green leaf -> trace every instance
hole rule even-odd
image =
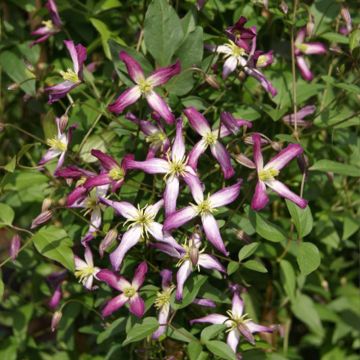
[[[187,353],[189,357],[190,360],[198,360],[201,352],[202,351],[202,347],[199,341],[192,341],[188,344],[187,349]]]
[[[351,214],[345,216],[343,220],[343,232],[342,239],[345,240],[347,239],[357,231],[360,227],[359,221],[354,218]]]
[[[74,256],[71,247],[72,243],[65,230],[53,226],[42,227],[33,237],[32,240],[38,252],[44,256],[50,259],[54,260],[58,262],[71,271],[74,271]]]
[[[249,244],[248,244],[242,247],[240,251],[239,250],[238,258],[240,262],[245,259],[249,257],[255,252],[259,245],[259,243],[255,243],[257,242]]]
[[[4,226],[8,226],[11,225],[14,219],[15,214],[12,208],[6,204],[2,203],[0,203],[0,228]]]
[[[13,156],[11,160],[2,168],[8,172],[13,173],[15,169],[16,165],[16,156]]]
[[[313,218],[310,209],[308,205],[304,210],[300,208],[292,202],[288,200],[286,200],[286,204],[293,220],[298,233],[299,237],[302,238],[309,234],[311,231],[313,227]]]
[[[314,170],[325,172],[331,172],[342,175],[349,176],[360,177],[360,168],[354,165],[349,164],[345,164],[338,162],[330,160],[326,160],[324,159],[316,162],[308,169],[314,171],[316,171]]]
[[[0,301],[2,300],[4,293],[5,288],[4,283],[2,279],[2,273],[0,269]]]
[[[225,343],[220,341],[214,340],[210,341],[207,341],[205,344],[209,351],[215,355],[220,357],[221,359],[230,360],[236,360],[236,356],[232,349]]]
[[[187,343],[197,341],[196,337],[189,332],[189,331],[184,328],[178,328],[176,329],[172,327],[168,327],[167,330],[167,336],[178,341],[186,342]]]
[[[153,0],[150,4],[146,13],[144,25],[144,41],[147,49],[156,61],[159,66],[165,66],[170,64],[173,55],[182,42],[184,35],[180,20],[173,7],[168,4],[166,0]]]
[[[18,55],[9,51],[5,51],[0,54],[0,64],[5,73],[17,84],[19,84],[20,88],[30,95],[35,96],[36,92],[35,87],[35,78],[33,74],[26,68],[24,63]]]
[[[239,268],[239,263],[234,261],[230,261],[227,266],[227,273],[229,276],[236,272]]]
[[[266,219],[259,213],[249,210],[249,219],[251,223],[255,229],[258,234],[265,239],[270,241],[277,242],[286,241],[286,236],[282,229],[277,226]]]
[[[192,303],[196,297],[202,286],[206,281],[207,280],[207,276],[200,275],[196,275],[186,281],[183,293],[183,300],[179,303],[174,303],[172,300],[172,308],[176,310],[181,309],[187,306]],[[175,295],[173,292],[172,299],[173,301],[175,296]]]
[[[114,336],[119,334],[124,331],[126,323],[126,319],[127,318],[123,317],[116,320],[109,325],[105,330],[98,334],[96,341],[97,344],[100,344]]]
[[[201,333],[201,341],[204,342],[208,341],[215,337],[226,329],[226,325],[222,324],[213,324],[215,325],[211,325],[203,329]]]
[[[246,268],[255,271],[263,273],[267,273],[268,271],[266,268],[260,261],[256,260],[249,260],[241,264]]]
[[[281,277],[281,281],[283,285],[284,289],[286,293],[289,297],[292,302],[295,296],[296,281],[296,277],[295,272],[290,262],[286,260],[282,260],[280,261]]]
[[[123,341],[123,346],[127,345],[127,344],[141,340],[152,334],[152,333],[158,329],[159,325],[159,324],[156,318],[152,317],[146,317],[148,318],[144,318],[141,322],[136,324],[130,329],[124,342]]]
[[[338,33],[332,32],[326,32],[328,33],[321,34],[321,37],[331,42],[342,44],[348,44],[349,42],[349,40],[347,36],[342,35]]]
[[[107,145],[110,145],[111,142],[115,136],[115,133],[111,131],[108,131],[104,132],[100,135],[93,135],[89,137],[82,148],[80,152],[80,156],[82,160],[88,163],[91,163],[97,161],[97,158],[91,155],[91,150],[94,149],[100,150],[104,152],[108,151],[107,150]]]
[[[308,275],[319,267],[321,261],[320,258],[320,254],[318,249],[314,244],[307,242],[303,242],[298,245],[297,256],[297,260],[300,270],[304,275]]]
[[[353,50],[360,46],[360,29],[356,29],[350,34],[349,39],[349,47],[351,52],[353,52]]]

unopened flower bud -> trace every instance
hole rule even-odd
[[[220,85],[216,79],[215,76],[211,75],[207,75],[206,73],[205,77],[205,81],[213,88],[217,90],[221,89],[220,88]]]
[[[11,259],[14,261],[16,258],[19,252],[21,245],[21,239],[19,235],[17,234],[15,234],[12,238],[10,247],[10,251],[9,251]]]
[[[236,232],[236,237],[241,240],[245,242],[246,243],[250,243],[251,241],[251,237],[244,232],[243,230],[240,230]]]
[[[215,302],[209,299],[201,298],[196,298],[195,300],[194,298],[193,304],[195,304],[206,307],[210,307],[212,308],[216,307],[216,306]]]
[[[65,114],[60,117],[59,126],[61,132],[64,132],[66,129],[68,122],[68,116]]]
[[[345,22],[346,26],[346,35],[352,31],[352,21],[348,8],[344,7],[342,7],[341,11],[341,15]]]
[[[255,165],[253,161],[243,154],[236,154],[235,156],[235,160],[242,165],[246,167],[251,169],[255,169],[256,166]]]
[[[309,17],[309,19],[306,25],[306,33],[308,37],[309,37],[313,36],[314,32],[315,25],[314,20],[314,16],[310,14]]]
[[[56,288],[53,294],[48,303],[48,306],[52,309],[53,309],[57,308],[59,304],[62,297],[62,292],[60,283]]]
[[[52,318],[51,325],[51,331],[54,332],[57,328],[60,321],[62,317],[62,312],[60,311],[55,311]]]
[[[280,8],[284,14],[287,14],[288,12],[288,6],[284,0],[282,0],[280,4]]]
[[[106,235],[99,245],[99,253],[101,258],[103,258],[104,254],[104,251],[109,248],[116,239],[117,239],[118,235],[118,231],[115,229],[111,229]]]
[[[17,83],[14,83],[10,84],[7,88],[7,90],[12,91],[16,90],[21,86]]]
[[[44,212],[47,211],[50,207],[52,203],[52,200],[49,198],[45,198],[43,201],[42,206],[42,210],[40,211]]]
[[[307,174],[309,165],[308,157],[306,155],[302,154],[301,155],[297,157],[297,162],[301,172],[304,174]]]
[[[33,229],[46,222],[51,219],[52,215],[52,211],[51,210],[47,210],[47,211],[42,212],[33,220],[31,225],[31,229]]]
[[[282,145],[280,143],[276,142],[271,142],[271,147],[276,151],[280,151],[282,149]]]
[[[253,138],[252,140],[252,136],[247,136],[246,138],[245,136],[244,143],[245,143],[249,145],[253,145],[254,143]],[[261,133],[260,136],[261,134],[261,145],[264,145],[269,144],[269,140],[263,137]]]

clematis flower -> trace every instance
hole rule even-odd
[[[341,11],[341,15],[345,23],[345,26],[341,26],[339,32],[344,35],[347,35],[351,33],[352,29],[352,21],[350,13],[348,8],[343,6],[342,5]]]
[[[152,338],[157,339],[163,334],[164,334],[167,328],[167,322],[171,311],[170,300],[171,295],[175,287],[172,283],[172,272],[167,269],[163,269],[160,273],[162,280],[162,291],[157,293],[154,305],[159,311],[158,316],[158,321],[160,325],[158,329],[153,333]]]
[[[167,67],[157,69],[146,78],[140,64],[132,57],[124,51],[120,51],[119,57],[126,65],[129,76],[136,85],[121,94],[114,103],[110,104],[108,108],[110,112],[117,114],[121,113],[125,108],[134,103],[143,95],[146,99],[150,107],[160,115],[168,124],[172,124],[174,122],[175,118],[166,102],[154,91],[154,88],[167,82],[174,76],[180,73],[181,69],[179,61]]]
[[[97,158],[98,158],[101,163],[103,170],[99,175],[89,177],[84,184],[84,187],[88,190],[98,186],[105,185],[111,185],[111,191],[114,192],[120,188],[124,182],[127,169],[126,162],[127,164],[127,159],[132,159],[133,155],[126,155],[120,164],[112,157],[107,154],[103,153],[102,151],[93,149],[90,153]]]
[[[65,72],[60,70],[60,75],[63,77],[64,81],[59,84],[45,88],[45,91],[49,94],[49,98],[48,103],[51,104],[66,96],[71,90],[81,84],[83,80],[83,65],[87,57],[87,52],[85,47],[81,44],[75,45],[72,40],[65,40],[64,42],[70,54],[73,64],[73,69],[69,69]]]
[[[110,260],[112,265],[115,270],[119,269],[127,252],[139,242],[148,238],[149,233],[158,241],[167,243],[176,248],[180,247],[171,235],[163,234],[163,226],[159,223],[155,221],[155,217],[164,204],[163,199],[152,205],[147,205],[142,208],[137,208],[125,201],[118,202],[109,200],[101,197],[101,202],[114,208],[117,214],[125,218],[126,220],[125,224],[130,223],[127,231],[123,234],[121,242],[115,250],[110,255]]]
[[[159,174],[157,173],[165,174],[165,179],[166,185],[164,195],[165,213],[167,217],[176,210],[176,204],[179,191],[180,179],[184,180],[190,187],[194,182],[200,187],[200,182],[193,168],[188,165],[188,158],[185,157],[185,145],[182,132],[183,126],[182,120],[181,118],[177,120],[176,127],[176,134],[174,142],[172,146],[171,153],[167,155],[167,159],[154,158],[144,161],[137,161],[131,160],[127,161],[127,165],[128,169],[138,169],[150,174]]]
[[[62,297],[62,293],[61,284],[58,284],[55,289],[55,290],[48,303],[49,308],[53,310],[55,310],[59,305]]]
[[[306,28],[304,27],[298,31],[295,41],[295,50],[296,62],[302,76],[305,80],[310,81],[313,79],[313,75],[308,66],[303,55],[304,54],[306,55],[319,54],[317,55],[324,54],[327,52],[325,45],[319,42],[309,43],[304,42],[306,34]]]
[[[201,266],[202,268],[215,270],[226,273],[226,270],[216,258],[208,254],[204,253],[205,249],[200,250],[201,244],[201,240],[199,234],[195,233],[188,242],[183,245],[180,251],[166,244],[155,244],[152,246],[171,256],[179,259],[177,266],[179,269],[177,275],[176,300],[182,301],[184,284],[186,280],[194,270],[200,271]]]
[[[9,250],[9,254],[12,260],[15,261],[17,257],[21,247],[21,238],[18,234],[14,234],[11,240],[10,248]]]
[[[55,120],[57,128],[57,135],[53,138],[47,139],[46,143],[50,148],[45,154],[40,161],[39,164],[41,166],[45,164],[54,158],[59,157],[58,163],[55,172],[63,165],[66,153],[68,149],[68,146],[71,141],[72,133],[76,126],[74,125],[69,127],[69,128],[66,134],[61,122],[61,118],[56,118]]]
[[[127,303],[129,303],[129,309],[131,313],[138,317],[143,317],[145,310],[145,305],[143,300],[140,296],[138,292],[144,281],[148,268],[148,267],[145,261],[139,264],[135,271],[134,277],[131,283],[121,276],[115,274],[109,270],[105,269],[98,272],[96,277],[101,281],[103,281],[113,288],[121,292],[121,294],[108,301],[102,312],[102,316],[109,316]]]
[[[312,126],[311,122],[304,120],[303,119],[309,115],[313,114],[316,110],[316,107],[313,105],[309,105],[300,109],[296,114],[296,120],[297,126],[306,128]],[[293,126],[295,123],[295,114],[293,113],[283,117],[282,120],[284,123]]]
[[[81,259],[78,256],[74,255],[75,263],[75,277],[79,279],[79,282],[83,284],[88,290],[93,290],[93,282],[94,278],[97,279],[97,275],[100,270],[99,268],[94,266],[93,257],[90,247],[85,246],[85,250],[84,255],[85,261]]]
[[[289,189],[281,182],[274,178],[279,175],[281,169],[285,166],[294,158],[303,153],[302,147],[298,144],[291,144],[281,151],[264,166],[263,161],[263,157],[261,151],[261,139],[260,134],[256,133],[252,136],[254,144],[253,146],[254,152],[254,161],[256,168],[258,177],[258,181],[256,186],[255,193],[252,199],[251,206],[255,211],[259,211],[266,206],[269,200],[266,190],[267,186],[281,196],[293,202],[301,208],[305,208],[307,204],[307,201],[298,196]]]
[[[249,128],[253,127],[252,126],[252,123],[243,119],[236,119],[231,113],[227,112],[222,112],[220,115],[221,121],[229,131],[235,135],[240,131],[241,127],[245,126]]]
[[[71,205],[67,205],[72,208],[83,208],[85,211],[84,215],[91,213],[89,229],[85,235],[81,240],[81,243],[85,246],[89,241],[93,239],[100,227],[102,222],[102,218],[101,213],[103,207],[100,201],[102,197],[106,196],[107,190],[108,192],[109,185],[105,185],[96,187],[90,191],[87,195],[82,194],[74,201],[75,194],[71,200]],[[78,187],[82,191],[85,187]]]
[[[33,36],[39,36],[39,38],[32,42],[31,46],[45,41],[51,36],[57,33],[61,30],[62,22],[60,18],[56,4],[54,0],[48,0],[45,6],[48,9],[51,20],[42,21],[42,26],[37,29],[30,34]]]
[[[219,314],[213,314],[200,318],[191,320],[190,324],[199,323],[224,324],[228,327],[227,333],[228,331],[227,343],[235,353],[236,353],[241,334],[250,344],[255,345],[255,339],[253,334],[259,332],[266,332],[270,333],[274,330],[269,327],[257,324],[250,319],[246,313],[244,315],[244,304],[238,293],[234,293],[232,301],[232,309],[227,312],[227,316]]]
[[[170,146],[170,142],[160,122],[157,122],[157,125],[153,125],[151,122],[143,120],[138,119],[135,115],[131,113],[127,113],[125,118],[139,125],[141,131],[144,133],[146,142],[149,143],[149,148],[146,159],[150,159],[155,157],[158,152],[162,155],[166,153]]]
[[[227,28],[225,31],[230,40],[236,44],[240,48],[241,48],[248,53],[251,51],[253,40],[256,36],[256,28],[255,26],[247,28],[245,27],[246,21],[247,23],[247,18],[241,16],[237,22],[233,25]]]
[[[231,133],[226,126],[221,126],[220,130],[212,130],[208,122],[204,116],[193,107],[189,107],[184,110],[184,113],[188,119],[191,126],[202,138],[193,148],[189,154],[188,164],[194,169],[196,169],[199,157],[205,152],[208,147],[210,147],[211,153],[220,165],[225,179],[231,178],[235,172],[231,164],[231,159],[229,154],[225,147],[219,142],[219,138],[225,137]],[[238,124],[238,126],[243,126],[245,123]]]
[[[213,215],[217,208],[231,203],[238,197],[242,180],[239,180],[236,184],[226,187],[204,199],[202,187],[195,184],[191,186],[192,195],[196,203],[179,210],[167,217],[164,223],[163,231],[170,231],[180,227],[199,215],[200,216],[204,231],[208,240],[210,241],[215,248],[226,255],[228,254],[220,234],[219,228]]]

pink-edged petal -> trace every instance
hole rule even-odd
[[[183,175],[183,179],[189,187],[192,195],[196,203],[200,203],[204,200],[203,187],[201,182],[198,176],[190,174],[191,173],[187,172]]]
[[[161,199],[155,203],[156,204],[151,205],[146,208],[145,213],[146,216],[155,217],[163,206],[164,206],[164,200],[162,199]]]
[[[149,232],[157,241],[165,243],[171,246],[178,251],[182,251],[182,247],[176,241],[168,232],[164,231],[163,230],[163,225],[160,224],[156,222],[152,222],[147,228]]]
[[[94,232],[98,230],[101,225],[102,220],[100,207],[95,207],[93,211],[91,212],[90,227],[89,226],[90,232]]]
[[[127,168],[130,169],[135,169],[143,171],[150,174],[166,174],[170,169],[169,163],[166,160],[157,158],[153,158],[145,161],[139,161],[131,160],[127,161]]]
[[[172,148],[171,157],[173,161],[179,161],[183,159],[185,152],[185,145],[183,135],[183,123],[182,118],[178,118],[176,121],[176,134],[174,142],[172,146]]]
[[[200,254],[199,256],[198,265],[207,269],[220,271],[221,272],[226,273],[226,270],[218,260],[214,257],[210,255],[206,254]]]
[[[162,279],[162,289],[166,289],[170,287],[172,280],[172,271],[168,269],[164,269],[160,271],[160,275]]]
[[[95,149],[94,149],[92,150],[91,151],[91,155],[92,155],[98,159],[100,161],[103,168],[108,171],[115,167],[119,167],[119,165],[117,161],[109,155],[99,150]]]
[[[180,73],[181,69],[180,62],[176,61],[177,62],[167,67],[160,68],[154,71],[146,80],[150,82],[152,86],[156,87],[157,86],[162,85],[169,81],[172,77]]]
[[[299,69],[302,77],[307,81],[311,81],[313,78],[314,77],[307,64],[304,57],[302,56],[296,56],[296,62]]]
[[[145,311],[145,304],[143,300],[140,296],[139,294],[136,294],[130,298],[129,303],[129,308],[131,313],[140,318],[144,315]]]
[[[58,285],[55,290],[53,294],[48,303],[48,306],[53,310],[55,310],[58,306],[61,300],[62,296],[62,294],[61,285]]]
[[[142,261],[138,266],[135,271],[134,277],[132,283],[132,287],[133,287],[137,290],[141,287],[145,279],[146,273],[147,275],[148,267],[146,261]]]
[[[238,293],[235,292],[232,299],[232,312],[237,316],[241,317],[243,314],[244,309],[244,305],[243,301],[240,297]]]
[[[170,231],[174,229],[178,228],[193,219],[197,214],[196,210],[191,206],[189,206],[177,211],[166,218],[163,229],[165,231]]]
[[[86,196],[87,192],[87,190],[86,188],[82,186],[78,186],[67,196],[67,200],[66,203],[68,207],[76,207],[76,205],[80,203]]]
[[[215,248],[227,256],[229,254],[226,249],[222,239],[220,233],[217,223],[213,215],[211,214],[205,214],[201,216],[204,231],[208,240],[210,241]]]
[[[49,149],[44,155],[40,161],[39,160],[39,165],[43,165],[50,161],[51,160],[57,157],[62,153],[58,150]]]
[[[277,180],[269,180],[271,181],[266,181],[266,185],[268,186],[282,197],[287,199],[291,201],[301,208],[303,208],[302,209],[306,207],[308,202],[293,192],[285,185],[281,182]]]
[[[227,339],[227,343],[232,350],[236,353],[238,344],[239,343],[240,335],[239,331],[235,328],[236,329],[231,330],[228,335]]]
[[[260,134],[256,133],[255,132],[252,136],[253,144],[253,156],[257,171],[259,172],[259,171],[263,170],[263,158],[261,150],[261,138]]]
[[[302,44],[300,51],[305,54],[307,55],[318,54],[325,54],[327,51],[327,49],[324,44],[323,44],[319,42],[314,42],[316,43],[306,43]]]
[[[74,259],[75,267],[76,271],[78,269],[82,269],[88,267],[88,265],[85,261],[78,257],[79,256],[74,255]]]
[[[87,57],[87,51],[85,47],[83,45],[79,44],[77,45],[76,46],[76,50],[77,54],[78,64],[79,69],[77,73],[78,73],[79,79],[82,80],[83,78],[83,65]]]
[[[87,179],[83,186],[88,190],[92,189],[92,188],[108,184],[112,183],[113,180],[109,178],[109,177],[108,173],[104,173],[96,176],[93,176]]]
[[[68,166],[70,167],[63,168],[58,170],[55,175],[59,177],[62,177],[68,179],[78,179],[82,177],[87,177],[96,175],[96,174],[90,171],[74,166]]]
[[[150,107],[155,111],[164,119],[167,124],[173,124],[175,120],[175,116],[172,113],[170,108],[163,98],[158,95],[155,91],[151,91],[145,95],[147,101]]]
[[[258,211],[262,209],[266,206],[269,201],[269,198],[266,191],[266,186],[264,182],[258,180],[255,190],[251,203],[251,207],[253,210]]]
[[[289,144],[286,148],[282,150],[265,165],[264,170],[269,169],[273,169],[280,170],[285,166],[293,159],[299,155],[303,153],[303,148],[298,144]]]
[[[206,307],[215,308],[216,306],[215,302],[209,299],[201,298],[196,298],[193,302],[193,304],[195,304]]]
[[[316,106],[314,105],[309,105],[300,109],[297,113],[296,119],[297,121],[301,120],[305,117],[312,114],[316,111]],[[287,122],[291,124],[294,124],[295,120],[295,118],[294,114],[290,114],[283,117],[283,121]]]
[[[95,266],[94,265],[93,261],[93,257],[92,252],[89,246],[86,246],[85,248],[84,257],[87,264],[91,267]]]
[[[252,169],[256,169],[255,163],[253,161],[243,154],[236,154],[235,156],[235,160],[242,165],[248,168]]]
[[[297,34],[295,40],[295,44],[298,45],[304,42],[306,35],[306,27],[304,27],[300,29]]]
[[[261,85],[265,90],[267,92],[273,97],[275,97],[277,95],[277,91],[275,87],[272,84],[265,76],[265,75],[258,70],[253,68],[245,67],[244,69],[245,71],[248,75],[253,77],[260,82]]]
[[[232,73],[236,69],[238,62],[236,57],[232,56],[229,56],[224,63],[223,67],[222,76],[223,79],[226,79],[230,73]]]
[[[124,51],[119,52],[119,58],[124,62],[127,69],[127,71],[131,79],[132,79],[137,85],[140,81],[145,79],[143,71],[141,66],[134,58]]]
[[[64,43],[67,48],[73,63],[74,72],[77,74],[79,72],[80,66],[79,68],[78,56],[74,42],[71,40],[64,40]]]
[[[199,323],[204,323],[221,324],[225,324],[225,323],[228,319],[228,317],[220,314],[211,314],[204,317],[191,320],[190,323],[190,324]]]
[[[237,134],[240,130],[242,126],[252,127],[252,123],[248,121],[240,119],[235,119],[233,115],[231,113],[227,112],[222,112],[220,116],[221,117],[221,121],[230,132],[234,134]],[[224,137],[222,136],[224,132],[224,131],[221,131],[220,136],[220,137]]]
[[[120,267],[127,252],[139,242],[142,235],[142,230],[141,226],[134,226],[125,232],[119,245],[110,255],[110,260],[113,268],[117,271]]]
[[[103,309],[102,311],[102,315],[105,317],[110,315],[114,312],[118,310],[120,308],[126,303],[127,303],[129,299],[123,294],[121,294],[108,301],[106,305]]]
[[[183,290],[184,284],[186,280],[192,272],[192,265],[190,261],[186,260],[180,267],[177,273],[177,279],[176,296],[176,300],[181,301],[183,296]]]
[[[179,180],[176,176],[172,176],[167,179],[164,194],[165,212],[165,216],[168,217],[168,216],[176,211],[176,207],[177,199],[179,192]]]
[[[246,325],[252,333],[259,332],[266,332],[271,333],[275,330],[273,328],[257,324],[252,321],[248,321],[247,320]]]
[[[221,167],[225,179],[228,179],[232,177],[235,173],[235,172],[232,166],[231,161],[230,155],[224,146],[218,141],[216,141],[216,143],[210,146],[210,149],[213,155],[219,163]]]
[[[195,171],[197,168],[198,161],[200,157],[206,150],[208,146],[205,141],[206,140],[202,139],[196,144],[190,152],[189,154],[188,165],[192,167]]]
[[[139,86],[135,86],[133,87],[128,89],[123,92],[113,103],[108,106],[108,110],[116,114],[120,114],[124,109],[137,101],[141,96],[141,92]]]
[[[67,153],[63,152],[62,152],[60,156],[56,167],[55,172],[60,169],[63,165],[65,158],[65,154]]]
[[[181,249],[181,251],[179,251],[173,247],[173,246],[166,243],[152,243],[151,246],[165,253],[170,256],[177,258],[180,258],[185,252],[185,250]],[[179,248],[181,247],[179,244]]]
[[[116,212],[122,216],[127,219],[133,219],[137,217],[138,215],[138,210],[131,204],[125,201],[121,201],[121,202],[109,200],[105,198],[100,198],[100,201],[106,205],[113,207],[116,211]]]
[[[62,24],[55,1],[53,0],[48,0],[45,6],[46,6],[48,10],[53,23],[56,27],[60,27]]]
[[[242,182],[242,180],[241,180],[231,186],[227,187],[226,187],[218,191],[212,195],[210,197],[211,204],[213,208],[224,206],[231,203],[236,200],[239,195]]]
[[[185,117],[186,116],[187,117],[189,121],[191,126],[196,132],[202,136],[204,136],[211,132],[211,129],[209,124],[205,117],[198,111],[193,107],[189,107],[184,110]]]
[[[107,269],[102,269],[104,270],[100,270],[96,275],[96,278],[99,280],[104,282],[111,287],[119,291],[123,291],[126,288],[130,287],[132,285],[123,277],[115,274],[111,271]]]
[[[153,334],[152,337],[154,339],[158,339],[161,335],[165,333],[167,326],[167,322],[170,312],[170,306],[171,305],[167,304],[160,308],[158,317],[159,327]]]

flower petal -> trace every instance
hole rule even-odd
[[[185,252],[185,250],[178,251],[172,246],[166,243],[152,243],[151,246],[165,253],[170,256],[177,258],[180,258],[182,254],[186,253]],[[180,245],[179,246],[180,248]]]
[[[93,267],[94,265],[93,260],[93,256],[91,250],[89,246],[86,246],[85,248],[84,257],[86,262],[88,266]]]
[[[257,332],[265,332],[272,333],[274,330],[270,327],[265,326],[257,324],[252,321],[248,321],[247,323],[246,321],[246,325],[252,333]]]
[[[135,271],[134,277],[132,282],[132,286],[137,290],[141,287],[145,279],[145,276],[148,270],[148,267],[146,261],[142,261],[138,266]]]
[[[178,251],[182,251],[182,248],[171,235],[166,232],[163,231],[163,225],[156,222],[152,222],[147,228],[149,232],[157,241],[166,243],[167,244],[171,246]]]
[[[211,129],[209,124],[205,117],[198,111],[193,107],[188,107],[183,111],[185,115],[188,119],[192,128],[199,134],[202,136],[204,136],[210,132],[211,132]]]
[[[211,314],[204,317],[191,320],[190,319],[190,323],[191,325],[195,323],[204,323],[221,324],[225,324],[225,323],[228,319],[228,317],[220,314]]]
[[[201,298],[196,298],[193,302],[193,304],[196,304],[201,306],[215,308],[216,306],[215,302],[209,299]]]
[[[307,201],[291,191],[288,187],[281,182],[277,180],[269,180],[271,181],[266,181],[266,185],[268,186],[282,197],[283,197],[293,202],[302,209],[306,207],[308,202]]]
[[[206,150],[208,146],[205,141],[206,140],[202,139],[196,144],[190,152],[189,155],[188,165],[192,167],[195,171],[197,168],[198,161],[200,157]]]
[[[57,157],[61,154],[61,151],[57,150],[49,149],[44,155],[41,159],[38,164],[40,165],[44,165],[45,164],[51,160]]]
[[[119,291],[123,291],[123,289],[124,289],[131,286],[131,284],[123,277],[115,274],[111,271],[107,269],[102,269],[104,270],[100,270],[96,275],[96,278],[99,280],[104,282],[111,287]]]
[[[108,110],[116,114],[120,114],[124,109],[137,101],[141,96],[141,92],[139,86],[135,86],[133,87],[128,89],[123,92],[113,103],[108,106]]]
[[[251,208],[256,211],[258,211],[262,209],[266,206],[269,201],[268,195],[267,195],[265,183],[261,181],[258,181],[256,186],[254,195],[253,196],[251,204]]]
[[[210,146],[210,149],[213,155],[219,163],[222,169],[223,175],[224,173],[224,178],[227,179],[231,178],[235,173],[231,163],[231,159],[229,154],[228,152],[222,144],[218,141],[216,141],[216,143]]]
[[[258,172],[262,170],[264,165],[263,164],[263,158],[261,150],[261,138],[260,134],[256,133],[255,132],[252,136],[253,144],[253,156],[256,167],[256,168]]]
[[[236,329],[231,330],[228,335],[227,339],[227,343],[232,350],[236,353],[238,344],[239,343],[240,335],[239,331],[235,328]]]
[[[298,55],[297,57],[296,55],[296,62],[299,69],[302,77],[307,81],[311,81],[313,78],[314,77],[312,72],[310,70],[303,56]]]
[[[141,298],[139,294],[135,294],[135,295],[131,297],[129,303],[130,303],[130,307],[129,308],[131,313],[140,318],[144,315],[145,311],[145,305],[143,299]]]
[[[185,145],[183,135],[183,123],[182,118],[178,118],[176,121],[176,134],[174,142],[172,146],[172,148],[171,157],[173,161],[180,161],[183,159],[185,152]]]
[[[67,196],[67,200],[66,205],[69,207],[77,207],[78,204],[82,201],[83,201],[86,196],[87,192],[87,189],[83,186],[78,186]]]
[[[241,180],[231,186],[227,187],[226,187],[218,191],[212,195],[210,197],[211,204],[213,208],[215,208],[227,205],[231,203],[236,200],[239,195],[242,182],[242,180]]]
[[[165,333],[167,326],[167,321],[169,316],[170,310],[170,306],[171,305],[167,304],[160,308],[158,317],[159,327],[153,334],[152,337],[154,339],[158,339],[161,335]]]
[[[114,158],[107,154],[99,150],[95,149],[91,150],[91,155],[92,155],[98,159],[100,161],[103,168],[108,171],[115,167],[119,167],[119,165],[117,161]]]
[[[171,177],[167,179],[164,194],[165,212],[165,216],[168,217],[168,216],[176,211],[176,207],[177,199],[179,192],[179,179],[175,176],[171,176]]]
[[[232,311],[235,316],[241,317],[243,314],[244,309],[244,305],[243,301],[238,294],[238,293],[235,292],[232,299]]]
[[[126,163],[127,168],[130,169],[135,169],[143,171],[150,174],[166,174],[170,169],[168,161],[167,161],[163,159],[156,158],[152,158],[145,161],[141,161],[129,160]]]
[[[260,82],[261,86],[273,97],[277,95],[277,91],[275,87],[272,84],[265,76],[265,75],[258,70],[253,68],[250,68],[246,66],[244,69],[244,70],[248,75],[253,77]]]
[[[74,42],[71,40],[64,40],[64,42],[65,46],[66,46],[71,58],[72,59],[74,72],[77,74],[78,73],[80,68],[79,65],[78,59],[78,55]]]
[[[192,265],[190,261],[186,260],[180,267],[177,273],[177,279],[176,296],[176,300],[181,301],[183,296],[183,290],[184,284],[186,280],[192,272]]]
[[[234,56],[229,56],[224,63],[223,67],[222,78],[225,79],[227,78],[229,74],[233,72],[236,68],[238,63],[237,58]]]
[[[207,269],[220,271],[221,272],[226,273],[226,271],[225,269],[219,261],[214,257],[210,255],[206,254],[200,254],[199,256],[198,265]]]
[[[88,190],[89,190],[95,187],[112,183],[113,180],[109,178],[109,177],[108,173],[104,173],[96,176],[93,176],[87,179],[83,186]]]
[[[307,55],[318,54],[323,54],[327,53],[327,49],[326,49],[325,45],[319,42],[316,42],[312,43],[303,43],[301,47],[301,52]]]
[[[166,123],[170,124],[170,125],[174,123],[175,119],[175,117],[172,113],[170,108],[163,98],[158,95],[155,91],[151,91],[151,92],[146,94],[145,96],[148,103],[151,108],[158,113],[164,119]]]
[[[183,225],[193,219],[197,214],[196,210],[191,206],[189,206],[177,211],[166,218],[163,229],[165,231],[169,231],[177,228]]]
[[[135,219],[138,215],[138,210],[131,204],[129,202],[123,201],[120,202],[116,201],[109,200],[105,198],[101,197],[100,200],[103,203],[114,208],[118,214],[119,214],[125,218],[130,220]]]
[[[205,233],[207,238],[212,244],[215,248],[227,256],[229,254],[226,249],[220,234],[218,226],[216,221],[213,215],[211,214],[205,214],[201,216],[201,218],[204,230]]]
[[[102,315],[105,317],[110,315],[114,312],[116,311],[124,305],[129,300],[124,294],[120,294],[107,302],[106,306],[104,307],[102,311]]]
[[[190,174],[191,173],[187,172],[183,175],[183,179],[189,187],[193,197],[196,203],[198,203],[198,204],[204,200],[203,187],[203,186],[198,176]]]
[[[143,71],[141,66],[134,58],[124,51],[119,52],[119,58],[124,62],[127,69],[127,71],[131,79],[132,79],[137,85],[140,81],[145,79]]]
[[[291,144],[286,147],[286,148],[282,150],[265,165],[264,170],[269,169],[273,169],[280,170],[286,165],[294,158],[303,153],[303,148],[298,144]]]
[[[170,287],[172,280],[172,271],[168,269],[164,269],[160,271],[160,275],[162,279],[162,289],[164,289],[164,290]]]
[[[152,86],[156,87],[157,86],[162,85],[166,83],[174,76],[180,73],[181,69],[180,63],[181,62],[177,61],[175,63],[167,67],[160,68],[154,71],[146,80],[150,82]]]

